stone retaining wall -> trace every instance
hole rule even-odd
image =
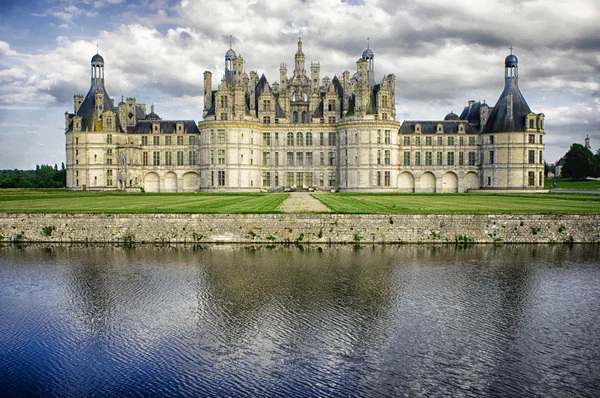
[[[144,243],[364,243],[580,243],[600,243],[600,215],[380,215],[296,214],[243,215],[239,214],[196,214],[192,215],[170,214],[125,215],[121,214],[10,214],[0,213],[0,242],[8,243],[33,242]]]

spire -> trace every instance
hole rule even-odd
[[[304,54],[302,50],[302,41],[301,37],[299,37],[298,44],[298,49],[296,54],[295,55],[295,71],[299,74],[304,74],[305,70],[305,58]]]

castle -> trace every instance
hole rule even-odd
[[[533,114],[518,87],[518,59],[512,54],[505,58],[505,87],[493,108],[482,102],[469,101],[460,116],[451,112],[441,121],[395,121],[395,76],[391,74],[376,82],[373,51],[368,47],[356,63],[356,74],[345,70],[340,77],[320,77],[320,63],[311,61],[308,75],[302,43],[299,39],[292,72],[289,76],[286,64],[281,63],[279,82],[270,83],[254,71],[245,74],[243,57],[230,48],[225,55],[225,73],[214,90],[212,72],[204,72],[204,99],[203,120],[162,120],[152,107],[150,112],[134,98],[123,98],[116,107],[105,89],[104,60],[98,53],[91,59],[91,87],[86,96],[74,95],[74,113],[65,112],[67,190],[80,190],[168,192],[221,191],[276,191],[286,189],[306,189],[373,192],[463,192],[476,189],[538,189],[544,186],[544,114]]]

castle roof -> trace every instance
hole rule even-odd
[[[521,132],[526,130],[526,115],[532,112],[519,89],[517,83],[517,79],[513,77],[507,77],[505,87],[496,104],[491,112],[488,120],[483,130],[483,133],[514,132]]]

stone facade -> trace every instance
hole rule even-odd
[[[389,73],[378,83],[375,78],[374,52],[368,47],[356,63],[356,74],[345,71],[339,76],[320,78],[320,64],[313,61],[307,71],[302,43],[299,39],[291,76],[284,62],[280,67],[279,81],[270,84],[265,76],[252,71],[245,74],[243,57],[230,48],[225,55],[225,74],[214,90],[212,72],[204,72],[204,98],[203,121],[164,121],[152,110],[147,115],[145,106],[132,98],[122,99],[116,107],[104,87],[104,59],[98,54],[92,58],[91,87],[86,97],[74,96],[74,113],[65,113],[67,168],[67,188],[71,190],[144,190],[148,192],[215,191],[277,191],[285,188],[351,191],[410,192],[463,192],[474,189],[538,189],[543,186],[544,115],[532,113],[518,88],[517,58],[511,54],[505,60],[505,88],[495,107],[471,100],[460,116],[451,112],[441,121],[395,121],[395,76]]]
[[[170,214],[142,215],[78,214],[0,214],[0,242],[9,243],[34,242],[87,243],[261,243],[353,243],[357,244],[386,243],[456,243],[460,244],[481,243],[600,243],[600,215],[391,215],[288,214],[258,215],[224,214],[198,214],[192,215]]]

